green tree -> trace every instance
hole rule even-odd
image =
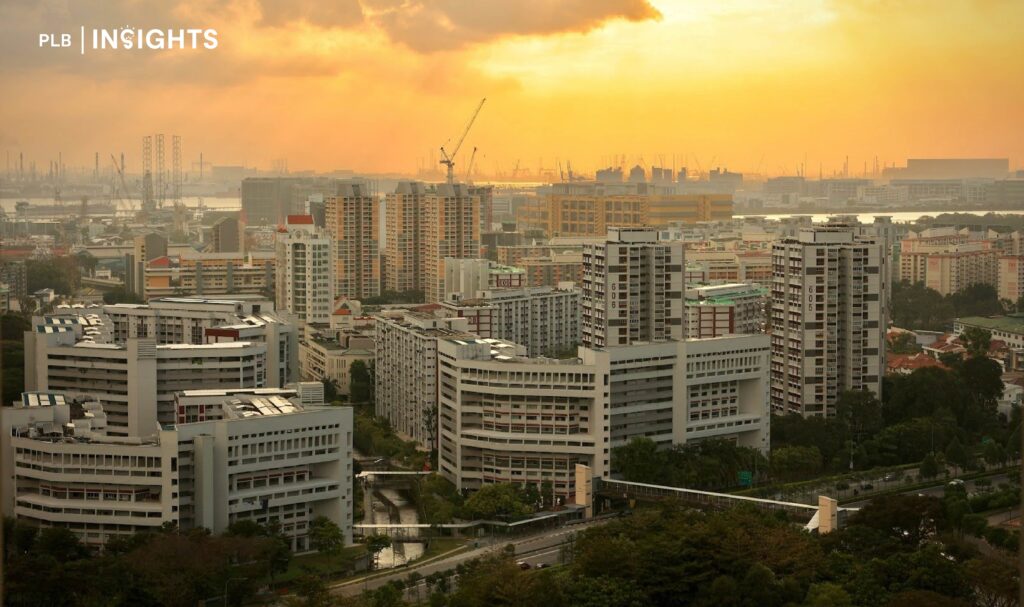
[[[959,339],[967,350],[968,356],[972,357],[985,356],[989,350],[991,343],[991,333],[987,330],[976,327],[968,327],[960,334]]]
[[[308,573],[298,578],[295,582],[294,589],[295,595],[297,600],[292,602],[293,607],[329,607],[334,603],[326,583],[322,576],[311,573]]]
[[[894,338],[890,341],[888,351],[895,354],[914,354],[922,351],[921,346],[917,342],[913,333],[906,332],[896,334]]]
[[[391,539],[389,536],[382,534],[373,534],[365,538],[364,543],[373,560],[374,566],[376,567],[378,556],[385,549],[391,547],[392,543]]]
[[[322,383],[324,390],[324,399],[325,403],[333,403],[339,399],[337,383],[333,378],[325,378],[321,383]]]
[[[369,366],[365,361],[359,360],[354,360],[350,367],[350,396],[351,402],[359,404],[374,402],[374,380],[372,372],[372,362]]]
[[[823,582],[812,585],[808,591],[804,605],[807,607],[852,607],[853,603],[852,598],[841,585],[829,582]]]
[[[144,303],[143,299],[134,293],[128,291],[123,287],[113,289],[103,292],[103,300],[106,305],[124,303],[139,304]]]
[[[958,438],[954,437],[945,450],[945,458],[948,463],[961,470],[970,464],[970,455],[960,442]]]
[[[30,322],[23,315],[8,313],[0,317],[0,362],[2,362],[2,383],[0,383],[0,396],[2,404],[6,405],[18,399],[24,390],[24,332],[30,329]]]
[[[514,484],[506,483],[486,484],[468,498],[462,508],[463,518],[474,520],[481,519],[486,520],[499,518],[508,519],[516,519],[528,515],[533,511],[531,507],[523,502],[522,497]]]
[[[309,528],[309,537],[311,547],[318,552],[332,556],[336,556],[340,554],[344,546],[344,535],[339,526],[325,516],[318,516],[311,521]]]
[[[822,467],[822,459],[821,454],[817,447],[800,447],[785,447],[775,450],[771,454],[770,464],[773,475],[781,480],[792,480],[810,477],[820,472]]]
[[[935,478],[939,473],[939,467],[935,457],[933,454],[930,453],[924,457],[919,468],[919,473],[922,478]]]
[[[666,460],[654,441],[645,437],[635,437],[627,444],[613,449],[612,460],[613,467],[623,475],[624,479],[632,482],[651,483],[657,482],[663,475]]]
[[[881,403],[872,392],[865,390],[848,390],[841,393],[836,402],[836,420],[848,429],[855,439],[859,440],[863,437],[877,432],[883,428],[884,422]]]

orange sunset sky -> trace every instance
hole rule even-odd
[[[326,3],[306,0],[49,0],[34,2],[0,0],[0,152],[21,153],[43,166],[60,151],[68,165],[92,165],[93,153],[125,152],[130,171],[137,171],[142,135],[160,132],[182,134],[186,166],[203,152],[208,162],[269,168],[273,159],[286,158],[291,169],[413,172],[438,146],[457,136],[480,98],[489,98],[461,154],[478,145],[477,166],[482,172],[507,171],[519,160],[532,169],[568,161],[588,171],[608,163],[611,155],[626,155],[630,162],[718,165],[749,172],[792,174],[805,157],[808,175],[839,168],[848,154],[852,172],[860,173],[865,161],[903,164],[907,156],[1010,157],[1012,169],[1024,166],[1024,4],[1021,0],[338,0]],[[212,51],[90,53],[38,48],[38,34],[123,25],[145,28],[215,27],[221,45]]]

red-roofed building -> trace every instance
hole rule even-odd
[[[940,361],[923,352],[912,354],[895,354],[891,353],[887,355],[886,366],[886,370],[887,374],[909,374],[918,369],[930,367],[947,368]]]
[[[291,225],[314,225],[314,220],[311,215],[288,215],[286,219],[286,224]]]

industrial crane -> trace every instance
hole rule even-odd
[[[487,99],[483,98],[472,115],[465,128],[461,136],[457,142],[454,149],[450,155],[442,145],[440,149],[442,157],[440,163],[446,166],[447,176],[447,183],[451,184],[454,183],[454,160],[460,149],[465,138]]]
[[[476,153],[478,148],[474,145],[471,155],[467,168],[466,177],[466,183],[470,182]]]

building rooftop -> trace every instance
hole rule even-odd
[[[268,397],[257,397],[245,400],[239,399],[232,399],[224,404],[225,412],[230,412],[233,417],[240,418],[262,417],[295,413],[302,411],[301,407],[280,396],[270,396]]]
[[[995,317],[966,317],[957,319],[957,322],[963,325],[978,327],[992,331],[999,331],[1024,335],[1024,314],[1011,314],[1011,315]]]

